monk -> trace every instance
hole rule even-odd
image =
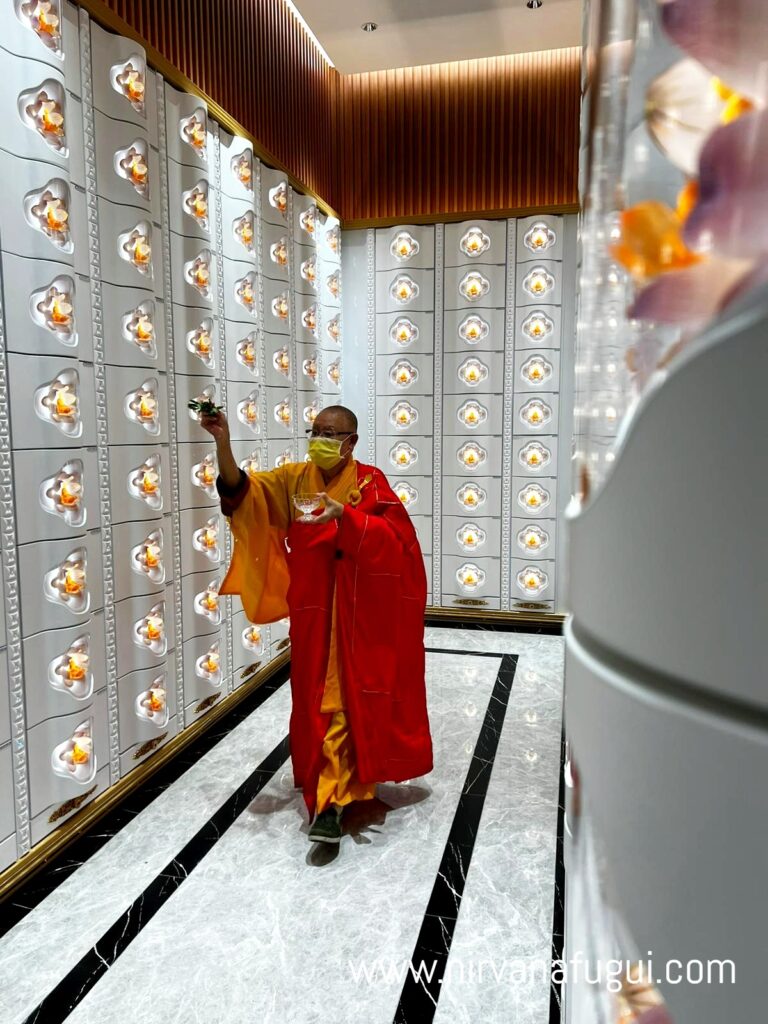
[[[311,823],[309,841],[340,843],[343,809],[352,802],[374,798],[377,782],[406,780],[429,773],[433,765],[425,686],[424,617],[427,590],[424,565],[413,523],[380,470],[354,461],[358,424],[353,411],[334,405],[319,412],[310,432],[309,461],[247,476],[236,463],[224,414],[201,414],[201,424],[216,440],[219,474],[216,487],[234,538],[233,556],[219,593],[240,595],[247,618],[254,624],[266,624],[290,616],[292,708],[289,739],[295,786],[301,787]],[[317,495],[318,506],[306,521],[294,502],[295,495]]]

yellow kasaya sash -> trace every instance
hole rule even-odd
[[[325,492],[333,499],[345,505],[357,487],[357,463],[351,460],[340,473],[326,484],[320,470],[313,463],[292,463],[273,471],[255,474],[251,477],[248,493],[230,518],[230,526],[235,540],[231,563],[220,588],[220,594],[239,594],[247,617],[253,624],[265,624],[285,618],[289,613],[287,602],[289,579],[285,542],[289,527],[300,514],[294,507],[293,498],[299,492]]]

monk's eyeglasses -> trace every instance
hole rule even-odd
[[[311,438],[325,438],[329,439],[338,438],[344,438],[352,436],[352,432],[339,432],[327,430],[324,431],[311,428],[305,431]]]

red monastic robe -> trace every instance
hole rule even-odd
[[[332,716],[320,711],[328,668],[334,594],[336,602],[337,650],[358,781],[365,783],[408,780],[428,773],[433,766],[425,687],[424,621],[427,589],[424,564],[413,523],[379,469],[357,464],[357,491],[353,491],[340,520],[318,525],[297,523],[291,500],[297,491],[325,489],[306,485],[307,475],[319,472],[301,463],[250,478],[244,476],[233,498],[222,497],[222,509],[228,517],[235,540],[232,561],[219,593],[240,594],[248,620],[259,625],[290,615],[292,711],[290,721],[290,745],[295,785],[302,787],[310,816],[314,813],[323,742]]]

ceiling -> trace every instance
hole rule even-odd
[[[581,45],[581,0],[545,0],[541,9],[527,9],[525,0],[293,0],[296,6],[340,72],[346,74]],[[375,21],[379,27],[374,33],[364,33],[360,26],[368,21]]]

